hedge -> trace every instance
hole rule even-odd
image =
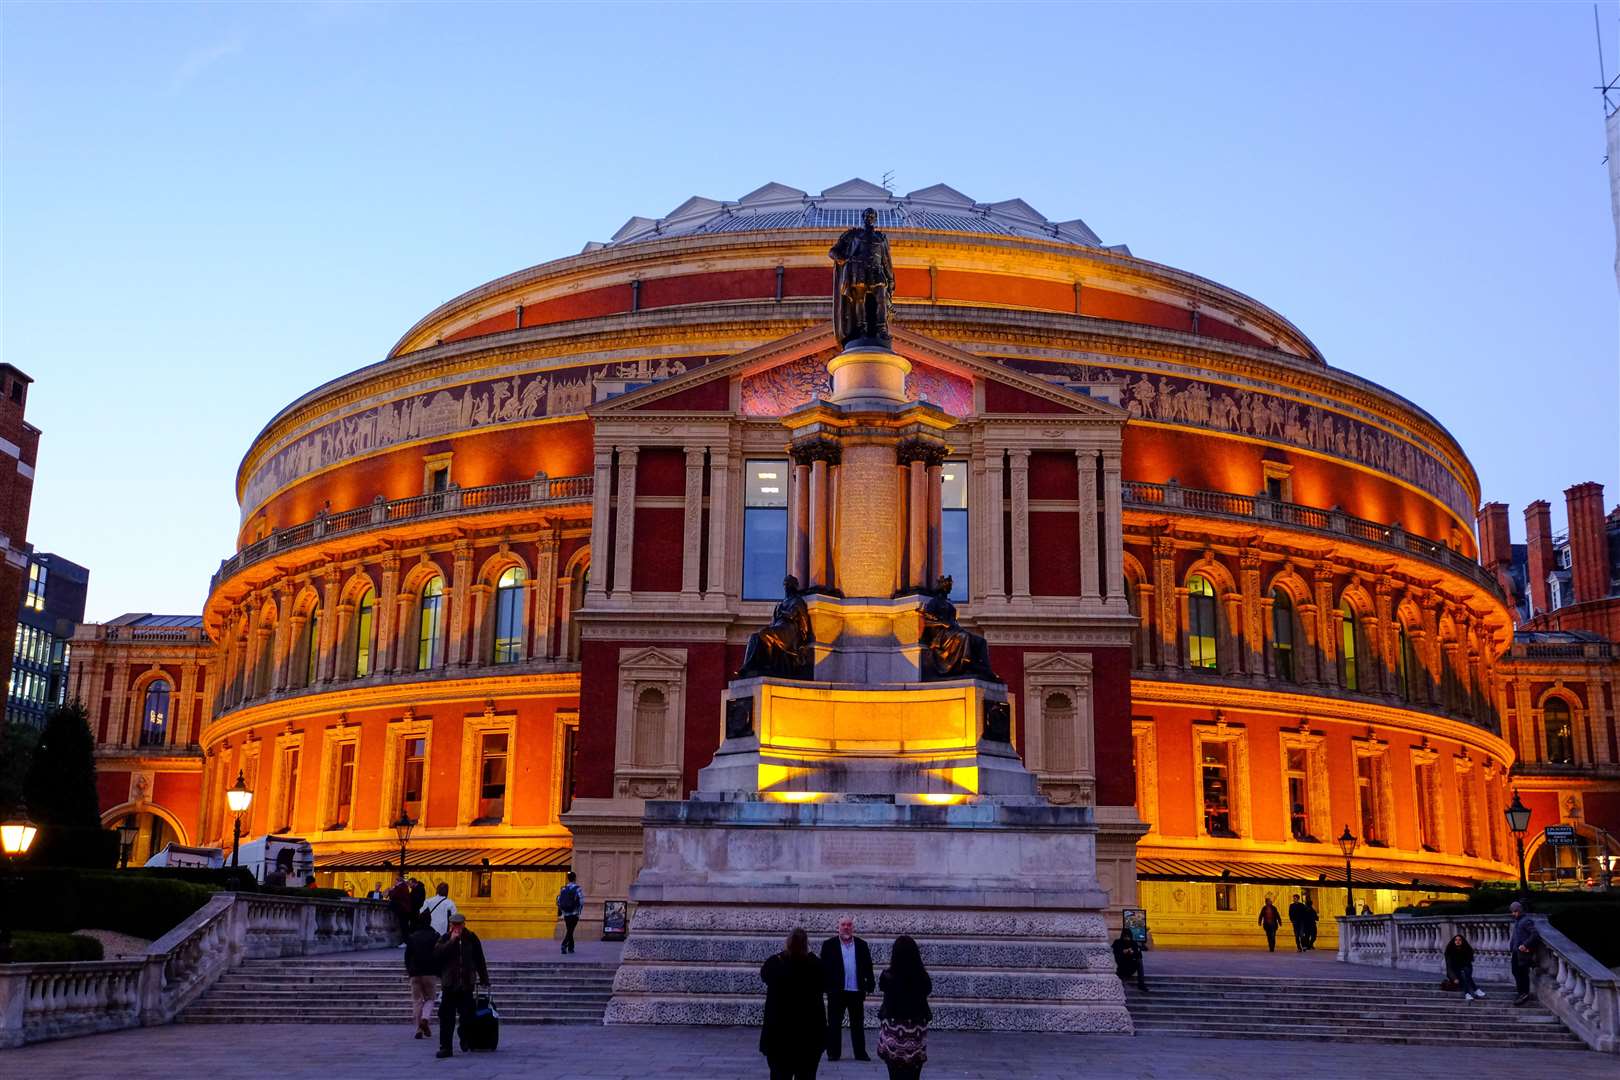
[[[1528,899],[1529,911],[1546,916],[1550,923],[1606,967],[1620,966],[1620,894],[1577,891],[1532,890]],[[1422,916],[1454,916],[1474,914],[1506,914],[1510,904],[1518,898],[1517,888],[1495,888],[1472,889],[1467,899],[1398,908],[1398,913]]]
[[[62,869],[49,869],[24,873],[10,882],[14,925],[32,930],[68,932],[80,929],[105,929],[150,940],[163,936],[204,905],[216,890],[204,885],[111,872],[78,872]]]
[[[94,938],[82,935],[23,930],[13,932],[13,963],[41,963],[99,961],[105,957],[102,943]]]

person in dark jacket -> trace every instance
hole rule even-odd
[[[1473,976],[1474,949],[1461,933],[1454,935],[1444,951],[1445,964],[1448,978],[1455,981],[1462,990],[1465,1000],[1482,999],[1486,996],[1478,987]]]
[[[1275,952],[1275,943],[1276,935],[1282,919],[1281,914],[1272,901],[1271,897],[1267,896],[1258,918],[1258,923],[1265,932],[1268,944],[1268,951]]]
[[[854,936],[854,919],[846,915],[839,919],[837,936],[827,939],[822,945],[820,957],[827,1000],[827,1057],[829,1061],[839,1060],[841,1052],[843,1014],[848,1013],[853,1055],[856,1060],[870,1061],[865,1045],[864,1018],[864,1000],[876,987],[870,951],[865,940]]]
[[[888,1068],[890,1080],[917,1080],[926,1061],[926,1033],[932,1015],[928,1000],[932,988],[931,979],[923,964],[918,945],[910,936],[902,935],[894,942],[889,965],[883,972],[878,985],[884,995],[879,1009],[880,1033],[877,1052]]]
[[[479,937],[466,928],[466,916],[458,912],[450,917],[448,934],[439,939],[434,949],[434,960],[438,968],[441,984],[441,1002],[439,1010],[440,1048],[436,1057],[447,1058],[452,1056],[452,1039],[458,1018],[464,1029],[473,1016],[475,985],[488,989],[490,979]]]
[[[399,925],[402,949],[411,930],[418,908],[412,908],[410,882],[401,875],[386,894],[386,899]]]
[[[819,960],[809,952],[807,932],[802,928],[795,928],[788,936],[783,951],[768,958],[762,966],[760,976],[767,989],[759,1047],[767,1061],[771,1080],[814,1080],[825,1045],[827,1025],[823,999],[823,973]]]
[[[1537,962],[1536,952],[1543,942],[1534,921],[1519,902],[1515,901],[1509,907],[1514,920],[1510,933],[1509,948],[1511,963],[1517,994],[1515,1005],[1526,1005],[1532,998],[1530,987],[1530,974]]]
[[[1304,906],[1300,901],[1299,894],[1294,894],[1287,910],[1287,916],[1293,932],[1296,944],[1296,951],[1305,951],[1306,947]]]
[[[1303,951],[1314,951],[1319,915],[1311,902],[1308,894],[1302,901],[1301,908],[1303,947]]]
[[[438,969],[434,954],[439,937],[427,918],[419,916],[406,940],[405,966],[412,993],[412,1018],[415,1028],[415,1037],[419,1039],[431,1036],[428,1014],[435,993]]]
[[[1112,942],[1112,949],[1116,964],[1116,973],[1122,981],[1134,977],[1138,989],[1144,992],[1148,991],[1145,981],[1145,969],[1141,947],[1132,934],[1129,927],[1124,927],[1119,937]]]

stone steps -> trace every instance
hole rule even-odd
[[[249,961],[226,976],[180,1016],[180,1022],[228,1024],[311,1023],[408,1025],[411,1000],[402,962],[283,961]],[[611,995],[614,965],[538,961],[489,964],[494,999],[504,1022],[520,1024],[600,1024]]]
[[[1329,1042],[1576,1049],[1585,1047],[1551,1012],[1536,1004],[1514,1007],[1512,988],[1490,983],[1481,987],[1489,995],[1483,1000],[1464,1000],[1460,994],[1439,990],[1435,982],[1324,980],[1297,981],[1283,977],[1165,976],[1150,977],[1151,993],[1127,987],[1127,1001],[1138,1036],[1316,1040]]]

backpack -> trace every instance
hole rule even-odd
[[[580,886],[576,883],[567,883],[559,894],[557,904],[559,913],[565,916],[577,916],[583,911],[583,895]]]

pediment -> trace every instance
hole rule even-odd
[[[1027,654],[1024,667],[1025,678],[1038,675],[1043,677],[1088,676],[1094,671],[1090,654],[1049,653],[1047,654]]]
[[[677,411],[729,413],[730,394],[702,395],[697,388],[723,380],[741,379],[737,413],[751,417],[783,416],[831,389],[824,363],[839,351],[831,324],[823,324],[608,400],[588,410],[593,418]],[[1010,368],[913,331],[897,327],[893,339],[894,351],[913,363],[913,375],[907,379],[908,394],[961,418],[976,412],[974,383],[986,383],[985,411],[991,413],[1038,413],[1047,418],[1123,422],[1128,413],[1109,403]]]

